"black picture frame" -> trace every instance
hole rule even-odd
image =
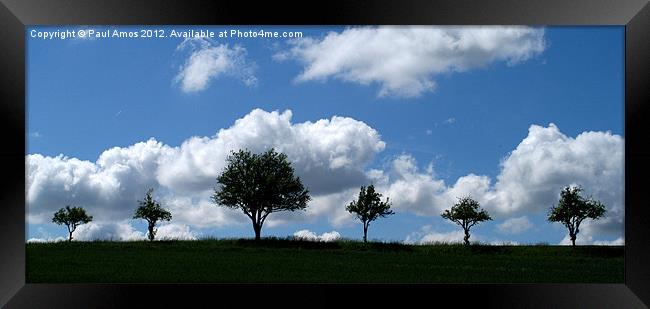
[[[552,308],[646,308],[650,302],[650,240],[650,203],[645,195],[644,176],[650,174],[649,112],[650,72],[650,7],[647,0],[581,0],[577,1],[555,0],[548,1],[525,0],[448,0],[440,1],[418,0],[379,0],[347,1],[341,0],[293,2],[205,1],[133,0],[103,1],[63,0],[0,0],[0,111],[4,146],[0,148],[2,170],[0,204],[0,304],[10,308],[109,308],[166,306],[180,301],[185,308],[203,305],[211,307],[242,305],[272,305],[289,306],[383,304],[387,301],[418,302],[433,306],[451,301],[461,306],[476,305],[491,307]],[[391,284],[312,284],[308,285],[216,284],[25,284],[25,119],[25,27],[29,25],[60,25],[80,25],[120,24],[125,25],[223,24],[257,25],[286,24],[358,25],[362,24],[503,25],[625,25],[625,284],[423,284],[413,285]]]

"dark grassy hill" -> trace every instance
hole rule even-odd
[[[420,246],[391,243],[363,243],[352,241],[325,243],[277,239],[264,239],[259,243],[246,239],[219,240],[134,242],[113,242],[103,241],[89,242],[31,243],[26,245],[26,282],[31,283],[175,283],[179,282],[206,283],[227,283],[244,282],[267,283],[468,283],[622,283],[624,279],[624,247],[584,246],[573,248],[566,246],[495,246],[473,245],[469,247],[447,244]]]

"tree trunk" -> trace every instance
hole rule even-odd
[[[71,242],[72,238],[73,239],[72,235],[72,231],[69,231],[69,237],[68,242]]]
[[[368,225],[364,223],[364,234],[363,239],[364,243],[367,243],[367,235]]]
[[[261,230],[262,226],[258,224],[254,223],[253,225],[255,234],[255,241],[260,241],[261,237]]]
[[[469,239],[470,237],[469,230],[466,229],[464,232],[465,232],[464,241],[464,243],[466,246],[470,244]]]
[[[571,234],[573,235],[570,235],[572,243],[572,247],[576,247],[575,246],[576,235],[575,234]]]
[[[149,241],[153,241],[155,236],[153,231],[154,227],[151,223],[148,227],[149,235]]]

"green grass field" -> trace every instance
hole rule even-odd
[[[624,247],[584,246],[573,248],[567,246],[493,246],[473,245],[469,247],[447,244],[419,246],[390,243],[363,243],[352,241],[324,243],[276,239],[264,239],[259,243],[246,239],[218,240],[135,242],[111,242],[105,241],[89,242],[31,243],[26,245],[26,282],[31,283],[233,283],[241,282],[250,283],[543,283],[622,283],[624,279]]]

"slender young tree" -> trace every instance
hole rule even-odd
[[[92,221],[93,217],[86,214],[86,210],[81,207],[70,207],[69,205],[64,208],[62,208],[55,213],[52,222],[61,225],[66,225],[69,233],[68,242],[72,241],[73,237],[73,233],[79,225],[87,223]]]
[[[586,199],[579,194],[583,189],[579,186],[567,186],[561,191],[559,201],[557,205],[550,208],[548,219],[549,222],[560,222],[568,229],[573,248],[575,244],[580,224],[586,219],[596,220],[602,217],[605,213],[605,206],[598,201],[591,199]]]
[[[139,206],[136,210],[133,219],[143,219],[147,221],[148,225],[148,238],[151,242],[154,240],[157,230],[155,227],[158,221],[170,221],[172,217],[171,213],[165,209],[161,207],[160,203],[152,198],[153,188],[149,188],[146,193],[144,200],[138,201]]]
[[[303,210],[307,207],[307,203],[310,199],[309,192],[303,185],[299,177],[294,176],[294,170],[285,154],[276,152],[273,148],[263,153],[259,154],[252,153],[248,150],[233,151],[227,159],[228,163],[222,174],[218,176],[217,181],[220,186],[214,189],[213,201],[216,205],[240,210],[251,220],[255,235],[255,240],[259,241],[261,237],[261,229],[266,219],[270,214],[282,211],[290,211]]]
[[[442,217],[451,221],[462,227],[464,231],[464,244],[469,246],[470,229],[475,225],[481,222],[492,220],[489,214],[484,209],[480,208],[479,203],[470,197],[468,196],[460,198],[456,204],[452,206],[450,210],[446,210],[442,213]]]
[[[381,194],[375,191],[374,185],[371,184],[367,187],[362,186],[357,200],[352,202],[346,206],[346,210],[351,213],[354,213],[363,224],[363,229],[364,233],[363,238],[364,243],[367,243],[367,232],[370,223],[380,217],[385,217],[395,213],[390,208],[390,204],[388,196],[385,202],[381,202]]]

